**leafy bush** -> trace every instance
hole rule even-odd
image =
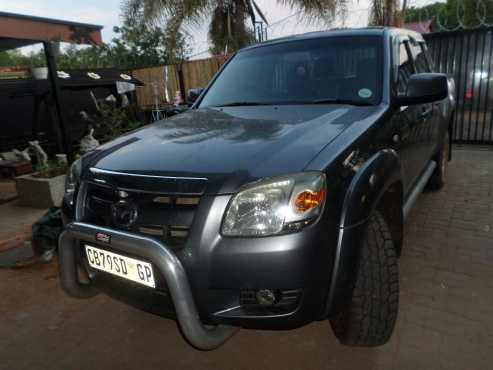
[[[94,137],[102,143],[109,141],[125,133],[141,127],[143,124],[136,119],[131,107],[123,108],[117,108],[111,105],[102,104],[99,108],[99,115],[94,118],[95,124],[95,130]]]
[[[51,178],[65,174],[66,174],[67,170],[67,166],[65,163],[55,160],[49,160],[46,166],[41,165],[35,166],[35,172],[32,177],[41,178]]]

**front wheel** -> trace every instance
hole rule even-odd
[[[369,220],[365,234],[359,259],[351,301],[340,313],[330,320],[332,328],[336,336],[342,344],[353,346],[363,346],[368,347],[381,345],[387,342],[391,336],[395,325],[398,311],[399,286],[398,279],[398,264],[395,247],[388,225],[381,213],[375,211]]]

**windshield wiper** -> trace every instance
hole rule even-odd
[[[373,105],[372,103],[363,101],[357,101],[348,99],[330,98],[322,98],[324,99],[319,99],[306,103],[309,104],[346,104],[358,106],[368,106]]]
[[[271,105],[267,103],[253,102],[243,101],[239,101],[241,102],[235,102],[224,104],[216,105],[213,107],[226,107],[245,106],[252,106],[269,105]]]

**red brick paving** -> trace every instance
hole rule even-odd
[[[7,239],[9,240],[0,241],[0,252],[6,251],[15,248],[20,247],[24,245],[24,239],[19,237],[15,237],[17,238]]]
[[[14,180],[6,179],[0,179],[0,204],[13,199],[17,196],[16,191],[15,182]]]
[[[0,204],[0,244],[15,239],[28,240],[31,236],[31,232],[32,224],[38,220],[47,210],[27,207],[18,206],[16,201],[12,201],[4,204]]]
[[[327,322],[317,322],[300,329],[286,332],[267,332],[243,330],[217,351],[199,352],[188,346],[180,336],[174,322],[144,313],[102,296],[90,300],[78,301],[66,297],[59,288],[55,265],[46,265],[27,270],[0,270],[0,369],[239,369],[370,369],[401,370],[410,369],[485,370],[493,367],[493,151],[456,150],[449,172],[449,184],[440,192],[427,192],[421,197],[408,222],[403,255],[400,262],[401,274],[401,304],[396,330],[390,342],[383,347],[370,349],[343,347],[336,341]]]

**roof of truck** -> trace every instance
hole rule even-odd
[[[399,28],[387,27],[366,27],[364,28],[345,28],[333,29],[322,31],[311,32],[290,36],[274,39],[244,48],[244,50],[287,42],[312,39],[329,37],[340,36],[360,36],[367,35],[382,36],[386,33],[399,34],[410,36],[418,40],[422,40],[421,34],[411,30]]]

